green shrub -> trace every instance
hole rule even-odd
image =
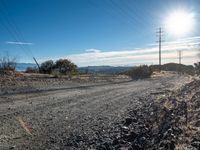
[[[141,65],[143,66],[134,67],[132,70],[128,71],[128,75],[133,79],[142,79],[151,77],[151,76],[153,72],[151,68],[152,67],[150,67],[146,65]]]
[[[42,63],[40,67],[40,71],[38,72],[46,74],[52,74],[67,75],[71,76],[74,75],[78,75],[79,71],[78,73],[78,69],[77,67],[74,63],[67,59],[60,59],[55,62],[53,60],[49,60]]]
[[[55,63],[51,60],[50,60],[43,62],[40,67],[40,72],[46,74],[51,74],[53,70],[54,64]]]
[[[56,67],[59,71],[59,73],[67,75],[70,75],[78,73],[78,71],[77,67],[74,63],[67,59],[60,59],[56,61],[54,67],[55,69]]]

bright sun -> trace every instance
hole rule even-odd
[[[176,11],[172,13],[167,17],[166,22],[166,24],[165,22],[168,31],[172,34],[176,36],[182,36],[188,33],[193,29],[194,23],[194,15],[195,14],[184,11]]]

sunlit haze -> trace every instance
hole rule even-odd
[[[166,23],[165,21],[167,29],[170,34],[174,34],[176,36],[182,36],[187,34],[193,30],[194,30],[195,18],[194,13],[185,11],[186,10],[178,10],[173,12],[172,13],[171,11],[169,16],[167,16]]]

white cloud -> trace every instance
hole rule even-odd
[[[86,52],[78,54],[72,54],[65,57],[71,60],[79,66],[87,66],[104,65],[123,66],[127,65],[132,66],[130,65],[151,64],[158,64],[158,46],[151,46],[150,48],[138,49],[127,50],[107,51],[95,49],[90,49],[86,50]],[[193,64],[199,60],[200,59],[196,56],[199,52],[200,37],[192,37],[184,39],[177,41],[173,41],[167,42],[163,45],[162,50],[162,63],[166,63],[173,62],[178,63],[178,55],[177,51],[182,49],[183,54],[182,59],[182,63],[187,64]]]
[[[172,45],[176,46],[181,45],[189,45],[187,46],[192,45],[194,45],[195,42],[197,46],[198,45],[200,44],[200,36],[194,36],[196,37],[183,38],[178,40],[172,41],[170,41],[166,42],[166,41],[162,43],[163,46]],[[158,43],[152,43],[147,45],[153,47],[154,46],[158,46]]]
[[[101,51],[102,50],[94,49],[86,49],[85,51],[89,53],[100,53]]]
[[[116,51],[107,52],[93,53],[89,53],[75,54],[67,56],[67,58],[68,58],[74,62],[79,66],[103,65],[112,65],[116,66],[127,65],[149,64],[157,64],[158,62],[158,50],[157,48],[154,48],[150,49],[146,49],[138,51],[131,50],[127,51],[120,51],[114,52]],[[178,62],[178,57],[177,50],[181,50],[180,49],[176,49],[172,47],[171,49],[163,49],[162,54],[162,59],[163,63],[172,62]],[[192,64],[197,61],[198,58],[196,57],[198,52],[197,49],[191,49],[184,47],[182,62],[188,64]]]
[[[33,43],[22,42],[8,41],[7,40],[6,44],[19,45],[33,45]]]

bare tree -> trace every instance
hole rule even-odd
[[[6,71],[4,70],[10,70],[15,71],[16,67],[17,61],[16,57],[11,57],[7,52],[6,55],[2,56],[0,56],[0,70]]]

